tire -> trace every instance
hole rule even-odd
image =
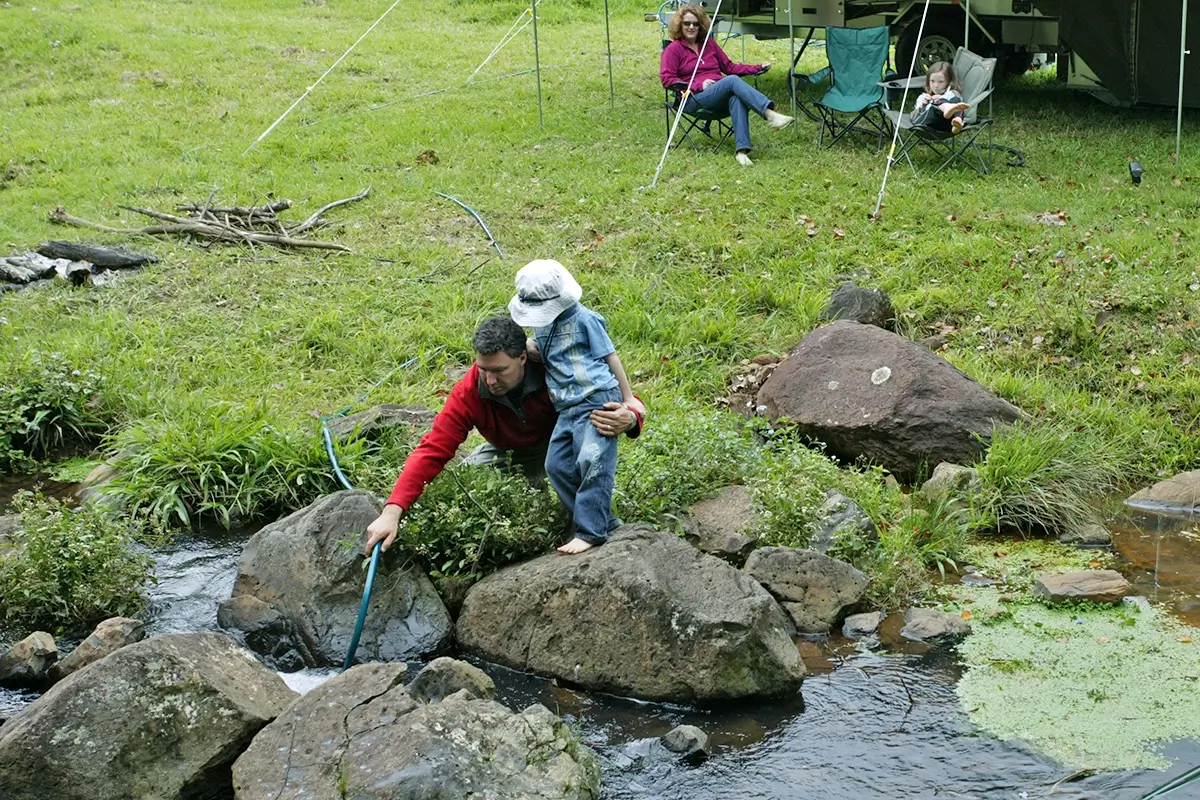
[[[927,17],[923,36],[918,49],[917,38],[920,27],[920,17],[916,18],[905,27],[898,37],[895,54],[895,66],[898,73],[907,77],[915,53],[919,53],[917,66],[911,71],[913,76],[925,75],[930,64],[940,61],[952,62],[955,50],[962,45],[963,29],[962,18],[944,14]]]

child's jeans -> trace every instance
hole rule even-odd
[[[617,437],[607,437],[600,434],[590,420],[590,413],[608,402],[620,402],[622,398],[619,387],[595,392],[577,404],[561,411],[550,441],[546,459],[546,471],[549,482],[572,517],[576,537],[593,544],[600,544],[607,540],[609,532],[621,523],[613,516],[611,508],[617,458]]]

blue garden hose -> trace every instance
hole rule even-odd
[[[373,549],[360,608],[342,670],[344,672],[351,667],[360,639],[366,616],[382,548],[382,541],[378,541]]]
[[[497,252],[501,259],[505,257],[495,237],[488,228],[481,216],[473,209],[450,195],[440,192],[434,191],[437,195],[451,201],[465,210],[476,220],[479,225],[489,238],[490,244]]]
[[[364,626],[374,582],[382,550],[382,540],[375,544],[372,552],[362,599],[359,611],[343,666],[342,671],[349,669],[354,659]],[[322,434],[328,456],[336,477],[341,485],[348,490],[354,490],[353,486],[340,468],[335,452],[331,433],[328,426],[329,419],[345,415],[353,406],[353,404],[328,417],[321,417]],[[421,357],[415,356],[399,365],[368,389],[356,402],[361,402],[373,388],[377,387],[393,373],[410,366]]]

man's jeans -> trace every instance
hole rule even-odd
[[[762,117],[772,102],[768,97],[747,83],[740,76],[726,76],[698,93],[689,96],[685,111],[692,112],[698,106],[711,111],[720,112],[728,111],[734,133],[735,147],[738,151],[751,149],[747,108],[750,108]]]
[[[546,474],[552,486],[572,518],[575,537],[594,544],[603,543],[611,530],[621,523],[613,516],[611,508],[617,458],[617,437],[606,437],[600,434],[590,420],[590,412],[609,402],[621,402],[621,391],[616,388],[593,393],[578,404],[562,410],[551,438],[546,460]]]
[[[465,457],[462,463],[474,466],[486,465],[494,466],[503,471],[520,471],[533,486],[540,486],[546,478],[545,465],[549,439],[532,447],[508,450],[486,442],[478,447]]]

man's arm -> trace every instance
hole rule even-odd
[[[601,435],[612,437],[627,433],[630,438],[636,438],[641,432],[644,422],[646,411],[644,403],[635,396],[633,402],[627,405],[615,402],[606,403],[602,408],[592,411],[590,415],[591,422]]]
[[[368,526],[365,551],[369,555],[376,542],[383,540],[383,550],[390,548],[397,534],[399,522],[407,510],[420,495],[427,484],[437,477],[475,426],[465,392],[477,390],[472,381],[467,380],[475,371],[470,372],[455,386],[442,409],[435,417],[432,430],[424,436],[407,459],[381,514]]]

